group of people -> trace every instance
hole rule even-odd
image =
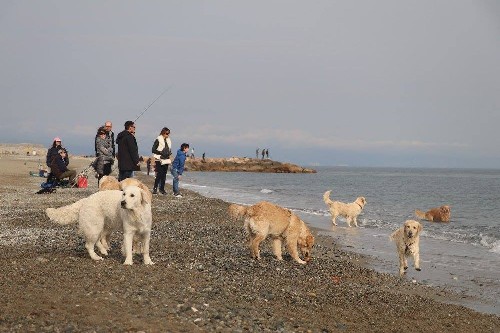
[[[175,157],[172,162],[172,149],[171,151],[172,143],[170,137],[170,131],[167,127],[163,127],[159,135],[155,140],[152,147],[152,152],[155,163],[155,169],[156,175],[152,193],[155,194],[159,193],[166,194],[165,187],[166,177],[169,164],[171,167],[171,172],[173,179],[172,183],[174,196],[179,198],[182,197],[179,190],[179,182],[184,170],[185,161],[189,151],[189,143],[183,143],[177,152]]]
[[[263,148],[261,152],[262,158],[263,159],[265,158],[263,157],[269,158],[269,149]],[[257,160],[259,158],[259,154],[260,148],[257,148],[256,151],[256,156]]]
[[[115,140],[111,121],[106,121],[104,125],[98,128],[95,138],[95,150],[96,158],[93,165],[97,173],[98,183],[103,176],[112,174],[112,167],[116,157],[118,164],[118,181],[133,177],[134,171],[140,170],[140,164],[141,160],[139,155],[137,142],[135,136],[135,123],[129,120],[124,123],[124,130],[117,135]],[[153,144],[152,151],[153,157],[149,159],[154,161],[156,175],[153,190],[153,194],[161,193],[166,194],[165,187],[166,177],[169,164],[171,167],[171,172],[173,179],[173,193],[175,197],[182,197],[179,190],[179,182],[184,170],[185,161],[189,151],[189,143],[183,143],[177,151],[175,158],[172,161],[172,143],[169,137],[170,131],[167,127],[163,127]],[[66,149],[62,147],[62,143],[60,138],[56,137],[51,148],[47,152],[47,166],[51,168],[51,171],[57,179],[63,179],[68,177],[71,184],[74,184],[76,176],[76,171],[68,169],[69,159]],[[117,149],[115,149],[115,141],[116,143]]]

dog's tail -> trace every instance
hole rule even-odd
[[[331,190],[327,191],[326,191],[323,196],[323,201],[324,199],[325,204],[331,204],[333,202],[330,198],[330,196]]]
[[[424,212],[420,210],[416,209],[415,211],[415,215],[419,218],[421,219],[425,219],[425,212]]]
[[[86,199],[82,199],[69,205],[58,208],[47,208],[46,211],[47,216],[53,221],[59,224],[64,225],[72,224],[77,222],[79,218],[79,212],[83,202]]]

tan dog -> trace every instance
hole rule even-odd
[[[418,218],[427,220],[433,222],[449,222],[450,220],[451,210],[450,206],[446,205],[444,205],[439,207],[433,208],[428,211],[424,213],[424,212],[419,210],[415,210],[415,214]]]
[[[289,210],[268,202],[263,201],[249,207],[233,204],[229,206],[229,213],[236,218],[245,218],[244,227],[249,237],[249,247],[251,251],[251,256],[256,259],[260,259],[260,254],[259,245],[268,236],[272,237],[273,252],[278,260],[282,260],[282,239],[286,241],[288,251],[293,259],[300,264],[305,264],[311,259],[311,251],[314,244],[314,238],[306,224],[298,217]],[[304,256],[305,261],[300,258],[297,249],[298,247]]]
[[[402,227],[393,232],[390,236],[390,240],[395,242],[397,250],[399,257],[399,273],[402,277],[406,272],[407,267],[408,269],[407,257],[412,257],[414,262],[414,266],[417,271],[421,271],[419,264],[419,235],[422,230],[422,226],[419,222],[412,220],[407,220]]]
[[[357,217],[362,211],[364,207],[367,202],[364,197],[358,197],[354,202],[350,203],[345,203],[337,201],[331,201],[330,196],[331,191],[326,191],[323,196],[323,199],[329,210],[332,216],[332,223],[337,226],[336,219],[338,216],[342,216],[346,218],[348,226],[351,227],[351,222],[353,222],[356,227],[358,226],[357,221]]]
[[[120,183],[116,178],[112,176],[103,176],[99,182],[99,191],[108,190],[122,190],[129,186],[136,186],[144,190],[149,197],[150,202],[152,199],[152,194],[148,187],[144,184],[138,180],[134,178],[129,178],[123,179]]]

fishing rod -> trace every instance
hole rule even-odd
[[[152,102],[146,107],[134,121],[134,123],[152,106],[157,100],[169,90],[172,88],[172,85],[167,88]]]

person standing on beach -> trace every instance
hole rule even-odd
[[[269,150],[267,147],[266,152],[266,158],[269,158]]]
[[[109,175],[111,172],[112,166],[114,162],[114,158],[113,153],[111,141],[107,137],[107,135],[105,127],[100,127],[97,132],[95,143],[96,149],[96,171],[98,175],[98,185],[101,178],[105,175]]]
[[[148,158],[146,163],[147,169],[147,175],[150,175],[151,169],[152,158]]]
[[[180,148],[177,152],[171,168],[171,173],[173,177],[173,188],[174,196],[178,198],[183,198],[179,191],[179,182],[183,172],[186,158],[189,151],[189,143],[183,143]]]
[[[265,153],[265,149],[262,149],[262,154],[261,152],[262,158],[263,159],[264,159]]]
[[[134,122],[129,120],[130,121],[126,121],[124,125],[125,129],[117,135],[116,143],[118,146],[118,155],[117,153],[119,174],[118,180],[120,181],[124,179],[133,177],[133,173],[137,168],[140,164],[137,141],[134,135],[135,131],[135,126]]]
[[[155,181],[152,194],[157,194],[158,188],[160,193],[165,195],[166,193],[165,188],[166,176],[168,169],[168,165],[172,163],[170,158],[171,154],[171,147],[172,145],[170,137],[169,139],[170,131],[167,127],[163,127],[159,135],[156,139],[152,147],[152,152],[155,159],[155,166],[156,174]]]
[[[258,160],[259,156],[259,148],[257,148],[256,151],[256,157]]]

